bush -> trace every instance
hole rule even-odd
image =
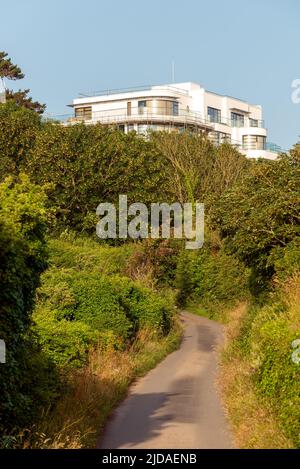
[[[178,298],[179,304],[184,305],[188,299],[202,303],[203,305],[211,303],[211,307],[216,302],[232,302],[236,300],[245,298],[248,294],[248,290],[249,270],[244,267],[235,257],[224,252],[224,248],[214,251],[208,242],[207,246],[194,253],[185,252],[183,251],[179,259],[177,267],[176,285],[178,289]]]
[[[248,325],[247,344],[248,342],[249,357],[254,373],[254,378],[258,391],[270,401],[287,436],[293,440],[295,447],[300,448],[300,394],[299,365],[293,363],[291,357],[293,350],[291,346],[293,340],[300,339],[300,300],[299,296],[300,288],[300,276],[299,271],[294,277],[286,280],[272,296],[272,300],[264,306],[256,309],[253,319]]]
[[[298,237],[289,242],[286,246],[273,249],[272,254],[271,261],[274,265],[276,277],[282,280],[286,279],[292,276],[296,272],[300,270],[300,238]]]
[[[8,429],[17,424],[26,423],[36,410],[41,402],[35,399],[37,394],[41,396],[45,390],[44,385],[39,383],[32,384],[38,378],[33,374],[37,367],[37,362],[41,362],[36,342],[30,333],[31,315],[34,304],[35,291],[39,284],[40,274],[47,266],[47,256],[45,238],[47,215],[44,205],[46,197],[41,187],[31,184],[26,176],[22,176],[18,182],[13,183],[9,177],[0,186],[0,334],[0,338],[5,341],[7,350],[7,363],[0,366],[0,389],[1,399],[0,422],[0,430]],[[48,365],[44,363],[39,372],[38,377],[42,382],[46,380],[47,369]],[[51,386],[52,377],[49,373],[49,394],[51,394]]]
[[[192,265],[192,276],[193,292],[196,297],[206,299],[209,301],[229,301],[246,298],[248,291],[248,280],[249,272],[237,259],[221,250],[218,253],[212,254],[205,249],[203,249],[194,257]]]
[[[125,310],[127,315],[133,323],[136,330],[147,328],[157,334],[167,334],[170,330],[172,319],[172,302],[169,298],[165,298],[157,292],[154,292],[147,288],[138,285],[124,277],[125,278],[115,278],[113,285],[121,304]]]
[[[17,176],[21,168],[24,167],[24,162],[30,150],[33,148],[37,134],[41,127],[41,121],[37,113],[19,106],[11,102],[4,104],[0,104],[0,182],[9,175]]]
[[[109,246],[103,243],[94,241],[89,238],[72,236],[73,235],[63,232],[58,239],[51,239],[47,242],[51,251],[51,263],[58,268],[72,268],[78,271],[93,271],[105,275],[121,273],[126,270],[127,264],[131,260],[129,259],[135,248],[133,244],[125,244],[120,247]]]
[[[95,213],[97,206],[102,202],[118,202],[119,194],[127,194],[129,203],[138,201],[142,201],[147,204],[156,198],[159,200],[158,188],[164,193],[166,175],[165,166],[158,151],[152,143],[141,138],[133,133],[126,134],[108,126],[79,124],[70,126],[62,126],[48,122],[37,135],[34,147],[27,155],[26,164],[26,169],[32,180],[40,183],[51,182],[53,186],[49,194],[49,204],[56,207],[58,224],[62,228],[67,227],[81,233],[85,231],[94,232],[98,218]]]
[[[88,350],[96,344],[104,348],[111,347],[123,349],[133,340],[140,329],[147,328],[159,335],[168,333],[171,326],[173,299],[164,298],[156,292],[141,286],[127,278],[117,275],[117,269],[122,270],[131,248],[125,245],[117,248],[102,246],[95,242],[77,238],[74,242],[59,240],[50,240],[51,254],[50,261],[53,266],[42,275],[42,285],[38,290],[38,301],[34,316],[36,327],[44,353],[55,363],[61,367],[76,367],[84,365]]]
[[[236,256],[248,266],[253,269],[253,273],[257,280],[257,290],[251,289],[254,293],[265,287],[275,271],[273,250],[285,246],[299,236],[299,181],[300,171],[299,158],[292,152],[288,155],[284,155],[276,161],[258,161],[253,164],[250,171],[236,184],[222,196],[215,211],[215,221],[230,252]]]

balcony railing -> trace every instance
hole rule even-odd
[[[158,115],[154,113],[147,113],[139,114],[139,112],[135,112],[128,116],[125,111],[122,114],[108,115],[101,111],[102,112],[93,112],[92,119],[87,119],[84,117],[75,117],[71,114],[67,114],[54,116],[43,115],[43,119],[59,122],[65,124],[74,124],[83,122],[90,124],[98,122],[105,124],[115,124],[146,123],[178,124],[178,126],[183,125],[195,125],[202,128],[207,128],[207,130],[213,130],[212,122],[207,119],[203,119],[201,114],[185,111],[179,111],[179,115]],[[259,148],[253,143],[242,143],[231,139],[231,135],[229,133],[227,137],[223,137],[219,140],[212,134],[210,134],[212,143],[219,145],[225,143],[229,143],[238,149],[243,151],[256,150],[267,151],[275,153],[285,152],[280,146],[270,142],[266,142],[263,148]]]
[[[82,115],[83,116],[76,116],[68,114],[50,117],[45,116],[45,119],[59,121],[68,124],[73,124],[83,122],[90,124],[99,122],[103,124],[119,124],[148,123],[180,125],[191,125],[211,129],[213,128],[212,124],[199,113],[184,110],[180,110],[175,114],[164,113],[160,112],[149,111],[145,107],[142,112],[137,108],[128,113],[126,109],[120,109],[100,111],[93,111],[91,117]]]
[[[247,127],[260,128],[264,128],[264,121],[262,120],[257,120],[253,119],[251,123],[251,118],[245,117],[244,122],[243,122],[229,118],[223,117],[218,118],[220,119],[216,119],[212,120],[209,115],[207,118],[211,123],[217,124],[221,124],[232,127]]]
[[[179,88],[175,86],[169,85],[161,86],[157,85],[144,85],[140,86],[128,88],[112,89],[108,89],[97,91],[84,92],[79,94],[79,97],[89,97],[104,96],[116,94],[123,94],[136,92],[151,91],[170,91],[179,94],[184,95],[188,95],[188,91],[182,88]]]
[[[217,120],[212,120],[209,116],[203,117],[201,113],[184,109],[179,109],[177,113],[166,112],[166,109],[151,110],[146,107],[142,108],[134,108],[129,112],[123,108],[103,110],[104,111],[94,111],[87,114],[78,116],[70,114],[44,117],[47,119],[57,120],[61,122],[70,123],[82,122],[91,123],[100,122],[104,124],[139,123],[181,123],[189,125],[195,125],[213,128],[214,124],[222,124],[231,127],[243,127],[264,128],[264,120],[256,120],[255,125],[246,117],[244,123],[223,117]]]

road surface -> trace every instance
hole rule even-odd
[[[183,312],[184,332],[182,343],[179,349],[168,356],[154,369],[130,387],[128,396],[114,412],[107,424],[97,447],[106,449],[129,448],[159,449],[166,448],[200,448],[232,448],[233,444],[229,429],[215,384],[217,368],[217,361],[215,349],[222,339],[222,326],[215,322],[192,314],[187,312]]]

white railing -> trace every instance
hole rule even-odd
[[[72,124],[82,122],[89,124],[99,122],[105,124],[118,124],[143,123],[148,124],[152,123],[192,125],[208,128],[213,128],[212,123],[207,119],[203,117],[200,113],[184,110],[179,110],[178,114],[169,114],[144,110],[141,113],[141,110],[133,110],[129,113],[123,109],[122,110],[116,109],[117,110],[101,111],[93,111],[90,115],[88,114],[82,116],[66,115],[48,117],[48,119],[56,120],[62,122]]]

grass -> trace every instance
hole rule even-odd
[[[228,323],[225,329],[225,343],[221,358],[219,379],[218,380],[226,409],[233,429],[236,445],[238,448],[261,449],[275,448],[279,449],[294,448],[293,444],[285,434],[281,428],[280,423],[268,400],[262,396],[258,394],[252,378],[254,370],[251,365],[238,346],[236,339],[239,338],[242,321],[247,311],[248,306],[245,302],[241,303],[228,314]]]
[[[26,429],[19,434],[17,446],[23,448],[58,449],[65,448],[74,449],[95,447],[98,438],[109,415],[116,405],[126,396],[129,386],[134,380],[143,375],[151,369],[167,355],[179,346],[181,337],[181,327],[177,321],[169,335],[158,339],[151,333],[145,330],[141,331],[132,346],[126,351],[109,350],[104,353],[102,349],[90,351],[88,365],[66,376],[67,385],[64,393],[59,400],[53,410],[44,411],[39,421],[31,429]]]

